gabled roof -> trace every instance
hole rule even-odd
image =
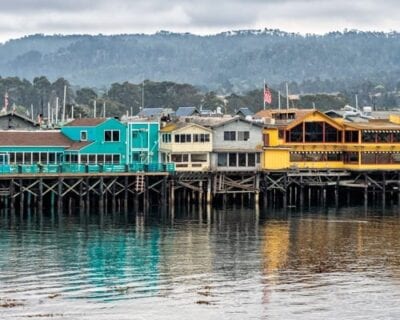
[[[196,107],[180,107],[176,110],[175,114],[176,116],[181,117],[188,116],[192,116],[196,114],[200,114]]]
[[[0,131],[0,146],[23,146],[30,147],[28,146],[38,147],[42,146],[51,147],[69,147],[74,142],[68,138],[64,135],[58,131]]]
[[[171,123],[164,127],[165,128],[160,129],[160,132],[169,132],[180,131],[180,130],[195,126],[196,127],[198,127],[206,131],[211,132],[211,129],[208,128],[197,123],[191,122],[187,122],[179,121],[177,122]]]
[[[108,119],[106,118],[78,118],[64,125],[64,126],[69,127],[75,126],[76,127],[93,127],[98,125],[106,121]]]
[[[242,114],[244,117],[249,116],[251,116],[255,113],[253,112],[248,108],[247,107],[245,108],[240,108],[236,113],[236,115]]]
[[[33,126],[38,126],[38,123],[23,115],[13,112],[8,112],[6,113],[0,114],[0,118],[3,117],[12,117],[19,118],[24,121],[32,125]]]
[[[341,130],[344,128],[339,123],[335,121],[331,118],[325,114],[317,110],[313,110],[305,114],[301,117],[298,118],[293,121],[287,126],[286,127],[287,130],[292,128],[303,122],[308,118],[311,116],[315,116],[317,115],[321,117],[328,123],[332,126],[339,130]]]
[[[192,120],[193,122],[205,127],[215,128],[223,126],[231,123],[240,121],[243,122],[260,127],[263,127],[263,124],[250,121],[243,118],[239,116],[232,116],[234,117],[224,118],[211,118],[197,117],[193,117]]]

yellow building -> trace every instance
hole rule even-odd
[[[264,147],[263,168],[267,170],[279,170],[292,168],[307,169],[341,169],[364,170],[400,170],[400,124],[396,117],[385,120],[365,120],[365,122],[348,122],[341,119],[333,119],[321,112],[315,110],[308,113],[286,125],[276,126],[270,126],[264,129]]]
[[[212,130],[194,123],[178,122],[176,123],[171,123],[160,130],[160,148],[161,160],[163,163],[172,162],[176,164],[176,171],[207,171],[210,167],[210,156],[212,149]]]

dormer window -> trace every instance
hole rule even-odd
[[[80,134],[80,140],[83,141],[87,141],[87,131],[81,131]]]

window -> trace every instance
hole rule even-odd
[[[286,138],[286,142],[302,142],[303,140],[303,123],[300,123],[300,124],[296,126],[289,131],[287,131]]]
[[[376,141],[376,133],[371,131],[362,131],[362,142],[370,143],[369,142],[375,143]]]
[[[250,167],[254,167],[255,165],[255,154],[253,153],[248,153],[248,166]]]
[[[8,158],[7,154],[2,153],[4,154],[0,154],[0,165],[8,164]]]
[[[104,163],[104,155],[102,154],[98,154],[97,157],[97,163],[101,164]]]
[[[112,160],[113,164],[119,164],[120,162],[120,156],[119,154],[116,154],[112,155]]]
[[[69,157],[69,162],[72,163],[78,163],[78,155],[76,154],[70,154]]]
[[[51,163],[55,163],[56,161],[56,154],[54,153],[49,153],[49,155],[48,162]],[[26,159],[25,157],[25,161],[26,163]]]
[[[104,133],[104,141],[109,142],[119,142],[120,140],[120,131],[118,130],[105,130]]]
[[[169,134],[162,134],[162,142],[165,143],[170,143],[171,141],[171,134],[167,133]]]
[[[256,153],[256,164],[260,164],[260,154],[258,153]]]
[[[88,154],[88,159],[89,163],[94,164],[98,163],[97,162],[96,159],[96,155],[92,154],[90,154],[89,156]]]
[[[188,162],[189,157],[188,154],[172,154],[171,157],[172,162]]]
[[[133,153],[132,156],[132,162],[139,162],[140,160],[140,154],[138,153]]]
[[[236,167],[237,165],[237,154],[235,153],[229,153],[229,160],[228,162],[230,167]]]
[[[323,122],[305,122],[305,142],[323,142]]]
[[[47,153],[41,153],[40,157],[40,161],[43,165],[44,164],[48,162],[47,157]]]
[[[239,153],[238,156],[238,163],[239,167],[245,167],[246,165],[246,153]]]
[[[386,131],[384,132],[378,132],[377,135],[377,142],[380,143],[390,143],[391,141],[391,133]]]
[[[191,154],[191,162],[207,162],[207,154]]]
[[[193,142],[202,142],[200,143],[209,142],[210,140],[210,135],[208,134],[193,134]]]
[[[105,157],[105,161],[103,162],[108,163],[112,163],[112,155],[110,154],[106,154]]]
[[[329,124],[327,123],[325,123],[325,142],[340,142],[341,140],[341,131],[338,130]]]
[[[88,161],[88,155],[84,154],[82,154],[81,157],[81,163],[82,163],[86,164]]]
[[[191,141],[191,134],[176,134],[175,137],[175,142],[178,143],[190,143]]]
[[[10,164],[15,164],[15,152],[10,152],[12,153],[9,153],[10,160]]]
[[[28,152],[29,153],[25,153],[25,164],[31,164],[32,162],[32,153]]]
[[[32,152],[32,163],[36,163],[39,162],[39,153],[34,152],[33,154]]]
[[[345,142],[348,143],[358,143],[358,131],[352,131],[348,130],[346,131],[345,132]]]
[[[223,167],[227,166],[227,153],[218,153],[218,159],[217,164],[218,166]]]
[[[16,163],[21,164],[23,163],[23,153],[17,152],[16,155]]]
[[[249,131],[238,131],[238,141],[248,141],[249,139]]]
[[[358,152],[344,152],[343,155],[343,159],[344,163],[358,163]]]
[[[87,131],[81,131],[80,134],[80,140],[83,141],[87,141]]]
[[[234,131],[224,131],[224,140],[227,141],[236,141],[236,132]]]

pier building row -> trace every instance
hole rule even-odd
[[[90,197],[96,196],[101,204],[110,197],[110,202],[129,205],[131,197],[141,203],[151,203],[152,198],[171,204],[182,198],[201,203],[211,203],[215,198],[227,202],[231,197],[242,199],[250,196],[252,201],[285,206],[303,205],[307,202],[332,202],[336,204],[346,201],[354,194],[365,203],[377,200],[385,204],[389,200],[400,204],[400,115],[395,112],[388,112],[385,117],[361,114],[357,117],[347,117],[335,112],[323,113],[317,110],[290,110],[264,110],[251,117],[230,116],[208,117],[197,116],[173,117],[164,114],[159,117],[143,118],[127,118],[122,121],[114,118],[90,118],[74,119],[55,130],[36,127],[0,130],[0,193],[2,206],[25,206],[29,203],[56,203],[63,207],[62,201],[71,198],[73,202],[90,201]],[[36,126],[33,122],[26,126]]]

